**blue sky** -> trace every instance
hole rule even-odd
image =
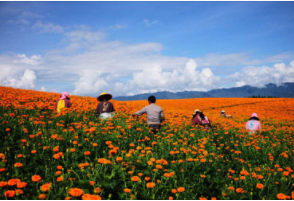
[[[65,90],[73,94],[95,96],[103,91],[108,91],[116,96],[166,90],[171,91],[195,90],[204,91],[216,88],[241,86],[246,84],[261,87],[270,82],[278,84],[294,81],[294,24],[294,2],[0,2],[0,69],[3,73],[0,77],[0,85],[40,90],[61,92]]]

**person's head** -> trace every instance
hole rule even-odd
[[[200,110],[199,109],[195,109],[193,115],[192,116],[194,120],[194,117],[198,115],[200,112]]]
[[[206,117],[205,116],[203,112],[200,112],[199,115],[202,120]]]
[[[108,93],[104,92],[102,92],[97,98],[98,101],[102,102],[109,101],[111,98],[112,100],[112,95]]]
[[[221,112],[221,116],[225,116],[225,111],[223,109]]]
[[[151,95],[153,96],[149,96],[148,99],[149,104],[157,102],[156,101],[156,100],[155,96]]]
[[[252,114],[249,120],[258,120],[259,121],[258,115],[256,113],[252,113]]]

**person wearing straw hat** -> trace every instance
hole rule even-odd
[[[258,115],[256,113],[252,113],[252,114],[249,120],[246,124],[245,128],[250,131],[249,134],[255,133],[256,131],[260,131],[261,133],[262,129],[261,124],[259,121]]]
[[[55,107],[55,111],[59,112],[57,113],[62,112],[60,111],[64,108],[70,108],[72,106],[72,102],[71,104],[68,92],[63,92],[60,97],[60,99],[56,101]]]
[[[115,110],[113,104],[108,100],[112,99],[112,95],[108,93],[104,92],[102,92],[97,98],[97,99],[100,103],[97,106],[95,113],[96,114],[98,115],[99,119],[104,119],[113,118],[115,114]]]
[[[192,115],[192,122],[191,120],[192,125],[200,125],[201,124],[201,120],[199,114],[200,114],[200,110],[199,109],[195,109],[193,114]]]
[[[221,113],[221,117],[229,118],[233,118],[233,116],[231,115],[226,115],[224,110],[222,110]]]

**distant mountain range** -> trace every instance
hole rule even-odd
[[[294,83],[282,83],[279,87],[275,84],[268,84],[262,88],[254,87],[247,85],[240,87],[236,87],[224,89],[215,89],[207,92],[191,91],[176,92],[176,93],[165,91],[153,93],[149,93],[141,94],[130,96],[120,96],[113,99],[125,101],[128,100],[147,100],[150,95],[154,95],[158,99],[181,99],[192,98],[227,97],[243,97],[260,96],[285,97],[289,98],[290,97],[294,97]]]

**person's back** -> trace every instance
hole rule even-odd
[[[146,111],[147,117],[147,124],[160,124],[161,122],[161,113],[163,113],[163,112],[162,108],[154,103],[152,103],[149,105],[142,109],[145,111]]]
[[[70,108],[72,105],[70,101],[70,100],[69,96],[67,92],[63,92],[61,95],[60,99],[56,101],[55,108],[55,109],[58,113],[61,112],[62,109],[65,108]]]
[[[141,115],[145,113],[147,114],[147,123],[150,128],[151,128],[153,133],[155,134],[157,129],[158,130],[159,130],[161,126],[161,122],[166,119],[165,118],[164,113],[161,107],[155,104],[156,100],[157,99],[153,96],[148,97],[148,101],[149,105],[138,111],[133,114],[133,116],[137,115]]]
[[[104,119],[113,118],[115,114],[115,110],[113,104],[110,102],[109,101],[112,97],[112,95],[105,92],[102,92],[97,98],[98,102],[99,100],[100,102],[97,106],[97,107],[95,111],[95,115],[96,113],[100,119]]]
[[[255,133],[255,131],[260,130],[258,131],[262,131],[261,125],[259,121],[259,119],[256,113],[253,113],[251,116],[251,117],[248,122],[247,122],[245,127],[247,131],[248,130],[249,130],[253,133]]]

